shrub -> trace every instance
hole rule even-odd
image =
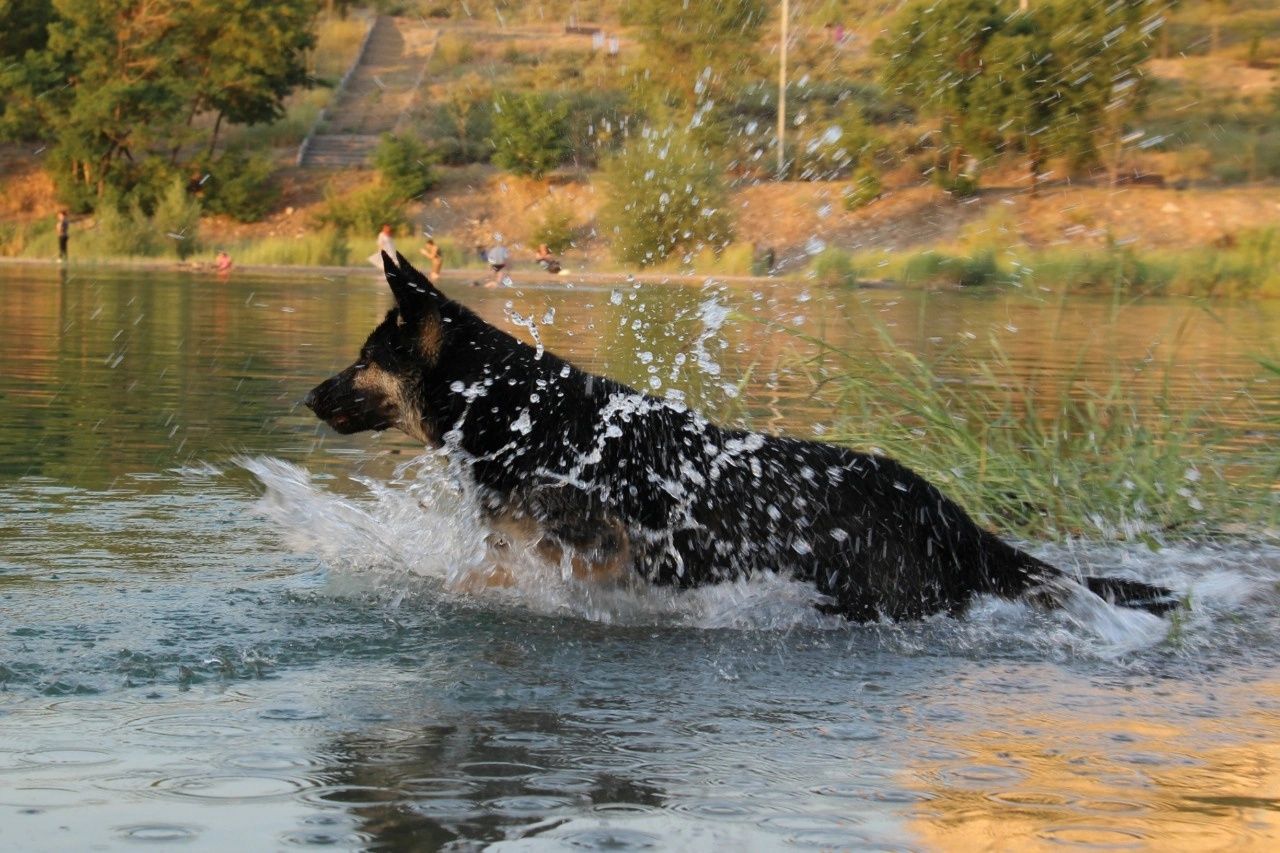
[[[962,286],[977,286],[994,283],[1002,279],[1002,274],[993,249],[982,249],[969,256],[955,256],[933,251],[926,251],[908,258],[904,266],[902,276],[907,281],[939,281]]]
[[[394,191],[380,184],[373,184],[342,195],[327,193],[324,207],[317,215],[317,223],[323,226],[331,226],[344,234],[367,235],[371,245],[383,223],[390,224],[395,230],[401,230],[408,224],[403,199]]]
[[[644,266],[660,263],[675,252],[694,253],[706,247],[720,250],[732,240],[733,232],[722,168],[713,154],[694,144],[687,134],[673,131],[662,133],[646,132],[634,138],[619,154],[606,161],[603,180],[608,190],[600,218],[613,239],[614,251],[619,260]]]
[[[978,175],[968,172],[953,173],[942,169],[936,169],[934,173],[934,182],[955,199],[963,199],[975,196],[979,192]]]
[[[427,105],[413,116],[417,136],[430,140],[441,161],[449,166],[480,162],[488,162],[493,149],[488,140],[492,134],[493,102],[490,82],[479,74],[469,73],[458,78],[445,89],[443,97]]]
[[[535,241],[546,244],[550,251],[555,254],[561,254],[573,244],[577,229],[573,212],[567,202],[553,201],[543,207],[541,219],[535,227],[533,234]]]
[[[256,222],[266,217],[279,202],[280,190],[273,178],[274,166],[269,157],[262,155],[248,155],[237,149],[225,153],[210,167],[203,188],[203,206],[209,213],[224,214],[242,222]]]
[[[494,106],[493,123],[490,141],[494,149],[493,163],[514,173],[539,179],[564,161],[569,152],[568,104],[564,100],[539,94],[507,93],[497,99]]]
[[[597,167],[602,156],[617,150],[633,118],[625,94],[616,90],[576,89],[569,96],[569,155],[575,164],[589,168]]]
[[[122,209],[111,203],[100,205],[96,218],[96,230],[87,241],[87,254],[114,256],[150,256],[158,253],[159,247],[155,228],[143,211],[139,200],[133,199]]]
[[[855,285],[858,280],[858,273],[851,254],[843,250],[835,248],[826,248],[813,259],[812,270],[815,280],[826,284]]]
[[[179,179],[172,182],[157,204],[151,223],[166,248],[171,248],[180,259],[184,259],[199,251],[198,231],[201,214],[201,202],[189,193],[185,182]]]
[[[471,41],[464,36],[446,32],[437,39],[436,47],[430,63],[432,73],[446,72],[454,68],[471,62],[475,56],[475,51]]]
[[[1224,184],[1235,184],[1245,182],[1249,176],[1249,170],[1241,163],[1228,161],[1217,164],[1213,169],[1215,179]]]
[[[382,137],[374,154],[374,164],[379,172],[382,185],[403,201],[419,197],[438,184],[439,177],[433,168],[437,158],[428,146],[416,138],[387,134]]]
[[[345,234],[336,228],[328,227],[297,236],[279,236],[248,240],[230,248],[231,253],[237,262],[243,264],[327,266],[344,266],[348,264],[352,252]]]
[[[865,206],[879,198],[882,193],[882,186],[878,172],[870,162],[864,162],[855,169],[844,195],[844,203],[846,210],[854,210]]]
[[[792,133],[788,149],[790,155],[789,174],[799,180],[830,180],[849,173],[861,164],[867,164],[885,145],[864,118],[859,107],[851,102],[836,108],[814,107],[818,112]]]

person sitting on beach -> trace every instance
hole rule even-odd
[[[428,258],[430,262],[430,273],[429,277],[433,284],[438,283],[442,272],[443,260],[441,250],[432,237],[428,237],[425,244],[420,250],[421,254]]]
[[[561,266],[557,259],[553,256],[546,243],[540,243],[535,258],[536,262],[547,272],[553,274],[559,274],[562,270]]]

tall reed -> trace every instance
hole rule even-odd
[[[1280,445],[1249,435],[1261,416],[1244,390],[1229,400],[1183,408],[1165,392],[1140,403],[1131,390],[1135,369],[1114,360],[1100,374],[1095,364],[1087,377],[1081,362],[1051,392],[1020,376],[995,340],[991,358],[964,364],[964,378],[942,370],[894,342],[884,327],[870,320],[877,332],[866,350],[846,351],[789,327],[777,326],[780,332],[803,340],[810,355],[796,358],[797,366],[808,371],[816,395],[831,402],[836,418],[825,439],[891,456],[930,479],[985,524],[1032,539],[1058,539],[1070,536],[1141,541],[1155,547],[1167,540],[1233,535],[1277,535],[1280,518]]]

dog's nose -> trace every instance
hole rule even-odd
[[[313,389],[304,397],[303,404],[314,412],[317,399],[316,389]]]

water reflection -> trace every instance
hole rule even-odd
[[[326,775],[331,784],[313,796],[324,803],[340,804],[359,819],[360,834],[391,849],[409,846],[435,847],[455,840],[496,841],[556,826],[558,818],[585,811],[641,813],[662,807],[665,799],[660,789],[618,771],[588,769],[579,762],[566,763],[566,740],[559,714],[536,710],[505,710],[474,724],[420,726],[407,738],[403,732],[371,730],[347,735],[333,742],[325,751],[343,760]]]
[[[985,382],[976,368],[998,345],[1010,383],[1030,386],[1052,400],[1062,388],[1087,395],[1092,374],[1109,383],[1115,361],[1131,365],[1126,390],[1141,406],[1167,400],[1177,412],[1248,392],[1237,416],[1271,432],[1280,421],[1280,390],[1259,373],[1254,357],[1270,353],[1280,335],[1280,307],[1270,303],[1202,307],[1183,302],[1147,301],[1120,307],[1108,300],[1045,301],[1034,294],[902,294],[794,287],[757,290],[712,286],[459,292],[487,319],[526,337],[512,319],[534,320],[546,346],[585,366],[660,394],[674,391],[719,419],[807,435],[831,420],[830,404],[813,395],[816,348],[767,324],[776,323],[853,353],[879,347],[878,325],[909,349],[939,361],[944,377]],[[391,435],[380,441],[334,437],[298,406],[298,398],[317,379],[346,364],[390,299],[374,275],[341,280],[213,280],[175,274],[104,272],[74,274],[5,269],[0,312],[0,478],[43,475],[68,484],[103,487],[127,472],[153,471],[241,452],[323,460],[331,453],[346,454],[340,470],[410,445]]]

